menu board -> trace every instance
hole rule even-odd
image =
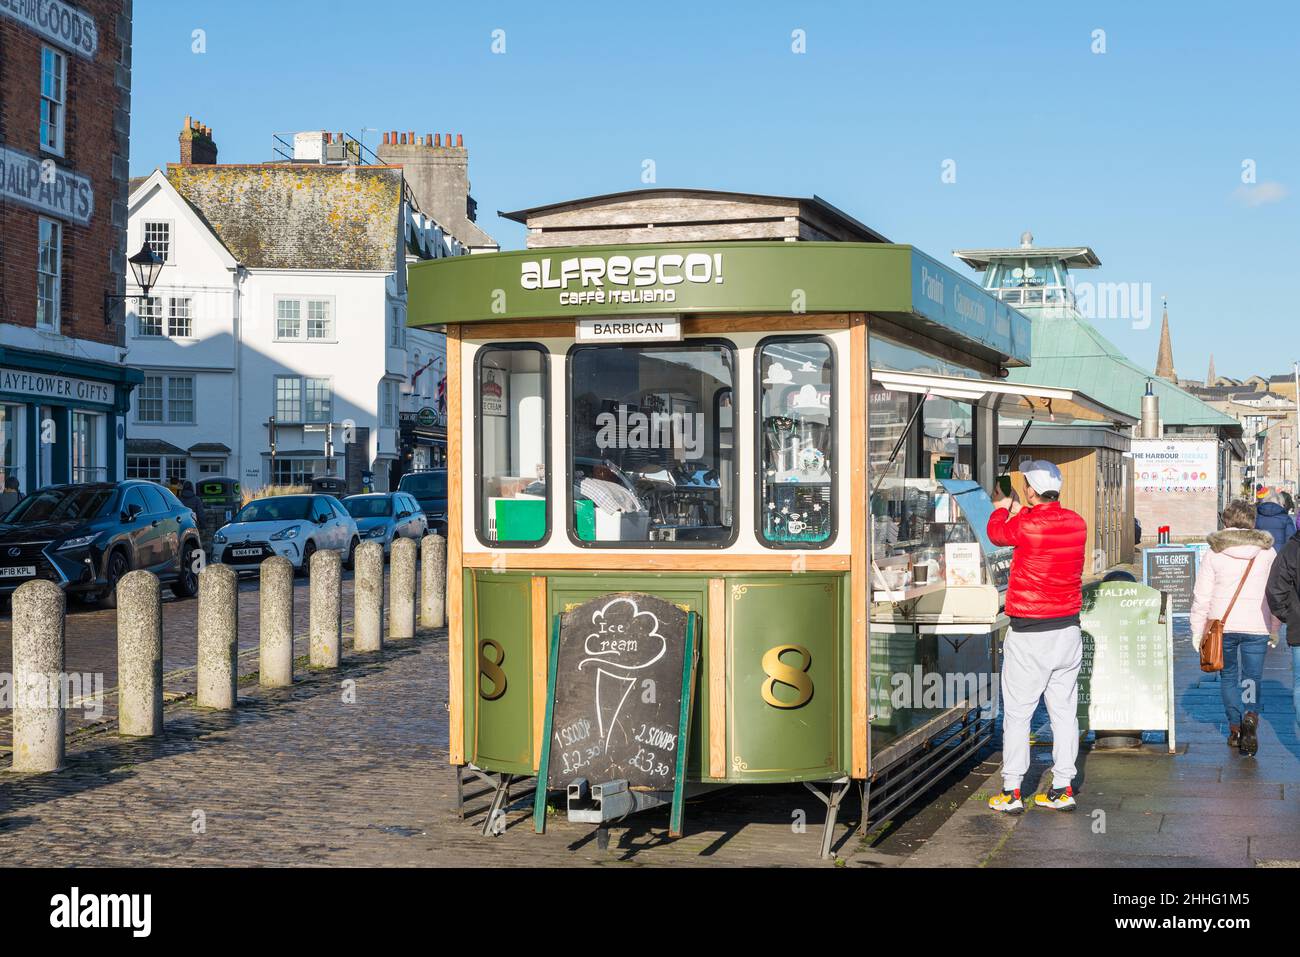
[[[549,789],[562,789],[575,779],[584,778],[592,785],[625,779],[630,789],[674,791],[686,751],[695,649],[686,632],[695,619],[679,607],[654,596],[636,593],[615,593],[591,600],[568,611],[561,618],[555,653],[548,726],[546,779]]]
[[[1112,581],[1084,587],[1081,625],[1084,648],[1079,677],[1078,714],[1082,730],[1167,730],[1170,750],[1174,742],[1172,684],[1172,630],[1167,620],[1161,621],[1162,597],[1158,590],[1135,582]]]
[[[1145,549],[1143,559],[1144,581],[1148,586],[1170,595],[1172,613],[1176,615],[1189,615],[1191,609],[1199,555],[1197,548],[1161,546]]]

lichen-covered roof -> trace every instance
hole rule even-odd
[[[403,179],[400,167],[353,167],[311,164],[262,164],[258,165],[168,165],[167,176],[174,188],[197,211],[236,260],[250,268],[392,271],[397,268]]]

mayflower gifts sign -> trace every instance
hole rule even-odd
[[[93,188],[89,178],[61,167],[49,159],[42,160],[11,148],[0,146],[0,198],[79,225],[86,225],[90,222],[94,208]]]
[[[93,59],[98,49],[98,34],[95,21],[88,13],[63,0],[0,0],[0,15],[13,20],[45,39],[87,59]]]
[[[113,405],[115,397],[115,386],[109,383],[49,373],[35,373],[9,367],[0,367],[0,393],[37,397],[43,399],[69,401],[102,405]]]

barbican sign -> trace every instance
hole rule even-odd
[[[87,59],[94,59],[98,49],[98,33],[94,19],[86,12],[62,0],[0,0],[0,15],[6,16],[53,43]]]

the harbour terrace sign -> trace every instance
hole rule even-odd
[[[0,146],[0,198],[85,226],[89,223],[94,209],[93,185],[87,177],[59,166],[49,159],[42,160],[17,150]]]
[[[57,374],[32,372],[0,366],[0,392],[52,400],[73,401],[103,405],[113,405],[115,397],[115,386],[111,383],[84,379]]]
[[[0,14],[17,22],[53,43],[87,59],[94,59],[98,49],[98,33],[95,21],[88,13],[62,0],[0,0]]]

